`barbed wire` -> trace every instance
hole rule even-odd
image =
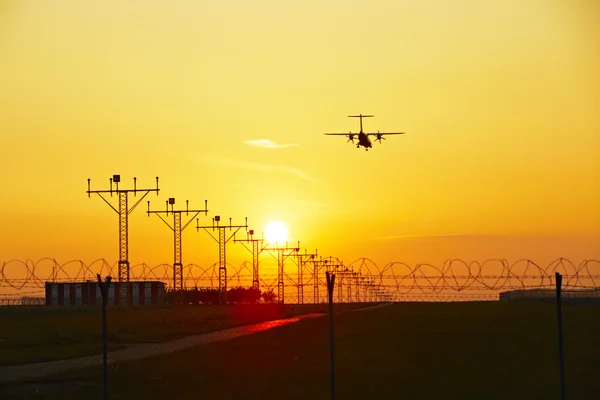
[[[337,274],[338,301],[343,302],[381,296],[385,294],[387,299],[400,299],[412,296],[426,299],[428,295],[449,295],[461,293],[468,297],[474,295],[497,296],[498,291],[549,287],[553,285],[555,272],[561,272],[565,289],[590,289],[600,287],[600,259],[585,259],[577,264],[565,258],[559,258],[544,267],[529,259],[520,259],[511,263],[504,259],[489,259],[482,262],[457,259],[447,259],[441,267],[423,262],[412,266],[402,262],[390,262],[381,267],[368,258],[360,258],[345,266],[338,258],[331,258]],[[62,263],[53,258],[43,258],[37,261],[13,259],[2,263],[0,274],[0,288],[10,289],[14,295],[41,295],[46,282],[78,282],[96,279],[97,274],[115,276],[118,266],[104,259],[98,259],[89,263],[79,260],[72,260]],[[183,280],[186,288],[196,287],[213,289],[218,287],[218,262],[206,267],[191,263],[183,267]],[[170,289],[172,282],[172,265],[165,263],[152,266],[142,263],[130,267],[130,280],[135,281],[163,281]],[[301,270],[303,287],[316,287],[321,293],[317,297],[309,290],[304,290],[302,302],[320,302],[325,300],[324,266],[314,277],[314,266],[307,262]],[[228,287],[252,287],[252,264],[244,261],[239,267],[228,264]],[[300,300],[295,290],[299,285],[297,264],[284,272],[285,301],[295,302]],[[276,273],[260,273],[261,289],[272,290],[277,288],[278,277]]]
[[[21,297],[6,297],[0,298],[0,307],[23,306],[34,305],[36,306],[41,305],[45,305],[46,301],[44,297],[28,297],[25,296]]]
[[[592,259],[585,259],[577,265],[568,259],[560,258],[543,267],[529,259],[519,259],[511,264],[506,259],[489,259],[482,262],[474,261],[468,262],[461,259],[452,259],[446,260],[441,268],[427,263],[422,263],[412,267],[402,262],[390,262],[380,269],[372,260],[363,257],[349,265],[360,273],[366,269],[372,276],[375,269],[379,285],[393,280],[395,288],[394,292],[407,294],[413,291],[420,291],[424,293],[437,292],[444,290],[460,291],[477,289],[484,289],[496,291],[502,290],[544,287],[554,284],[555,272],[563,274],[563,288],[595,288],[600,286],[600,260]]]

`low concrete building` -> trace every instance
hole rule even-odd
[[[98,306],[102,304],[102,300],[100,288],[98,282],[87,281],[85,282],[71,282],[65,283],[45,282],[45,288],[46,300],[45,304],[49,306]],[[134,306],[144,306],[163,305],[165,301],[166,283],[157,281],[146,281],[142,282],[129,282],[129,295],[128,304]],[[111,282],[108,291],[108,306],[119,304],[120,296],[120,282]]]

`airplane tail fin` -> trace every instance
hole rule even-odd
[[[347,117],[353,117],[360,118],[360,132],[363,132],[363,128],[362,119],[366,117],[374,117],[374,115],[364,115],[361,114],[357,115],[351,115]]]

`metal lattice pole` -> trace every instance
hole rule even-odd
[[[313,275],[313,286],[314,304],[317,304],[319,301],[319,297],[318,276],[318,271],[320,263],[320,261],[318,262],[316,261],[312,264],[314,264]]]
[[[234,235],[234,242],[240,242],[248,251],[252,253],[252,288],[256,290],[260,290],[259,269],[259,254],[265,249],[259,244],[265,241],[263,238],[259,239],[254,239],[254,230],[248,230],[246,239],[236,239]],[[249,243],[248,242],[252,244],[252,249],[249,249],[245,243]]]
[[[325,259],[321,258],[320,260],[314,260],[313,281],[313,286],[314,302],[315,304],[319,303],[320,290],[319,289],[319,270],[323,267],[329,268],[331,262],[329,259]]]
[[[174,224],[173,228],[174,234],[174,278],[173,283],[175,292],[176,290],[183,291],[183,277],[182,254],[182,244],[181,213],[174,213]]]
[[[285,302],[284,292],[285,288],[284,279],[284,273],[285,261],[288,257],[293,256],[298,254],[299,248],[299,241],[298,243],[298,247],[288,247],[287,242],[284,247],[279,247],[278,243],[275,244],[275,247],[268,247],[264,249],[271,251],[277,251],[278,275],[277,279],[278,285],[277,302],[281,304]]]
[[[257,240],[252,240],[252,253],[253,257],[252,262],[253,267],[252,286],[255,290],[260,290],[259,275],[259,244]]]
[[[317,257],[317,251],[313,254],[308,254],[305,248],[305,254],[297,254],[298,262],[298,280],[297,284],[298,290],[298,304],[303,304],[304,297],[304,293],[303,289],[304,285],[303,280],[304,270],[309,261],[314,261],[315,257]]]
[[[343,302],[343,283],[345,275],[341,271],[337,274],[340,278],[339,279],[339,283],[337,288],[338,296],[338,302],[341,303]]]
[[[232,225],[231,220],[229,225],[221,226],[219,224],[220,220],[220,216],[215,216],[212,221],[213,222],[212,226],[200,226],[197,224],[197,230],[204,229],[219,245],[219,300],[220,304],[227,304],[227,275],[226,252],[226,245],[242,227],[247,229],[247,217],[245,225]],[[208,231],[209,228],[213,230],[217,229],[219,231],[219,235],[218,239],[214,237],[210,231]],[[226,232],[226,228],[233,232],[231,236],[227,237]]]
[[[88,187],[87,193],[90,198],[92,193],[96,194],[119,215],[119,257],[118,268],[119,304],[123,306],[128,305],[129,299],[130,263],[128,257],[128,216],[150,192],[159,192],[158,183],[158,177],[156,177],[156,189],[137,189],[137,180],[134,176],[134,189],[119,189],[120,175],[114,175],[110,180],[110,189],[106,190],[91,190],[91,179],[87,179]],[[129,208],[128,201],[129,192],[135,195],[139,192],[144,192],[140,199]],[[118,197],[118,208],[112,205],[104,195],[108,194],[112,197],[114,192]],[[112,188],[114,183],[117,188]]]
[[[298,283],[298,304],[303,304],[304,297],[303,286],[304,286],[303,282],[303,278],[302,267],[299,266]]]
[[[219,229],[219,279],[218,283],[219,287],[220,304],[226,304],[227,300],[226,296],[227,288],[227,275],[226,252],[226,237],[224,229]]]
[[[348,303],[352,302],[352,296],[351,285],[351,281],[349,281],[349,283],[347,285],[347,301]]]
[[[119,192],[119,252],[118,275],[120,299],[119,304],[124,305],[129,304],[128,297],[128,284],[130,280],[130,267],[128,259],[128,192]]]
[[[279,304],[283,304],[284,302],[284,281],[283,283],[284,275],[284,259],[285,261],[283,249],[278,249],[278,295],[277,299]]]
[[[150,202],[148,202],[148,216],[155,213],[174,233],[174,252],[173,275],[173,290],[179,299],[174,298],[175,302],[183,303],[183,296],[184,284],[182,256],[182,234],[185,229],[191,222],[195,218],[201,213],[208,214],[207,203],[205,199],[205,209],[201,210],[189,210],[189,200],[186,200],[186,210],[174,210],[175,198],[169,198],[166,202],[166,210],[154,211],[150,211]],[[173,227],[160,214],[169,215],[170,212],[173,216]],[[186,213],[186,217],[190,213],[194,214],[184,225],[182,222],[182,213]]]

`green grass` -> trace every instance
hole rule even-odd
[[[99,308],[79,307],[16,307],[0,309],[0,320],[2,324],[0,331],[0,366],[14,365],[70,358],[101,353],[101,312]],[[231,327],[301,314],[327,311],[324,305],[258,305],[254,306],[237,306],[207,307],[111,309],[108,312],[108,338],[111,349],[121,348],[133,343],[166,341],[180,337],[219,330]],[[340,305],[340,307],[358,307],[355,305]]]
[[[337,394],[339,399],[559,399],[555,305],[551,303],[516,302],[508,303],[484,303],[445,303],[399,304],[367,311],[337,313],[335,323],[335,335]],[[238,399],[327,399],[329,387],[328,334],[328,318],[316,318],[225,342],[202,346],[165,356],[119,364],[110,368],[109,385],[112,399],[185,399],[208,398]],[[597,378],[600,356],[597,339],[600,335],[600,306],[592,304],[567,304],[563,311],[568,399],[600,399],[600,382]],[[100,369],[94,368],[26,382],[7,384],[2,398],[60,399],[101,398]]]

